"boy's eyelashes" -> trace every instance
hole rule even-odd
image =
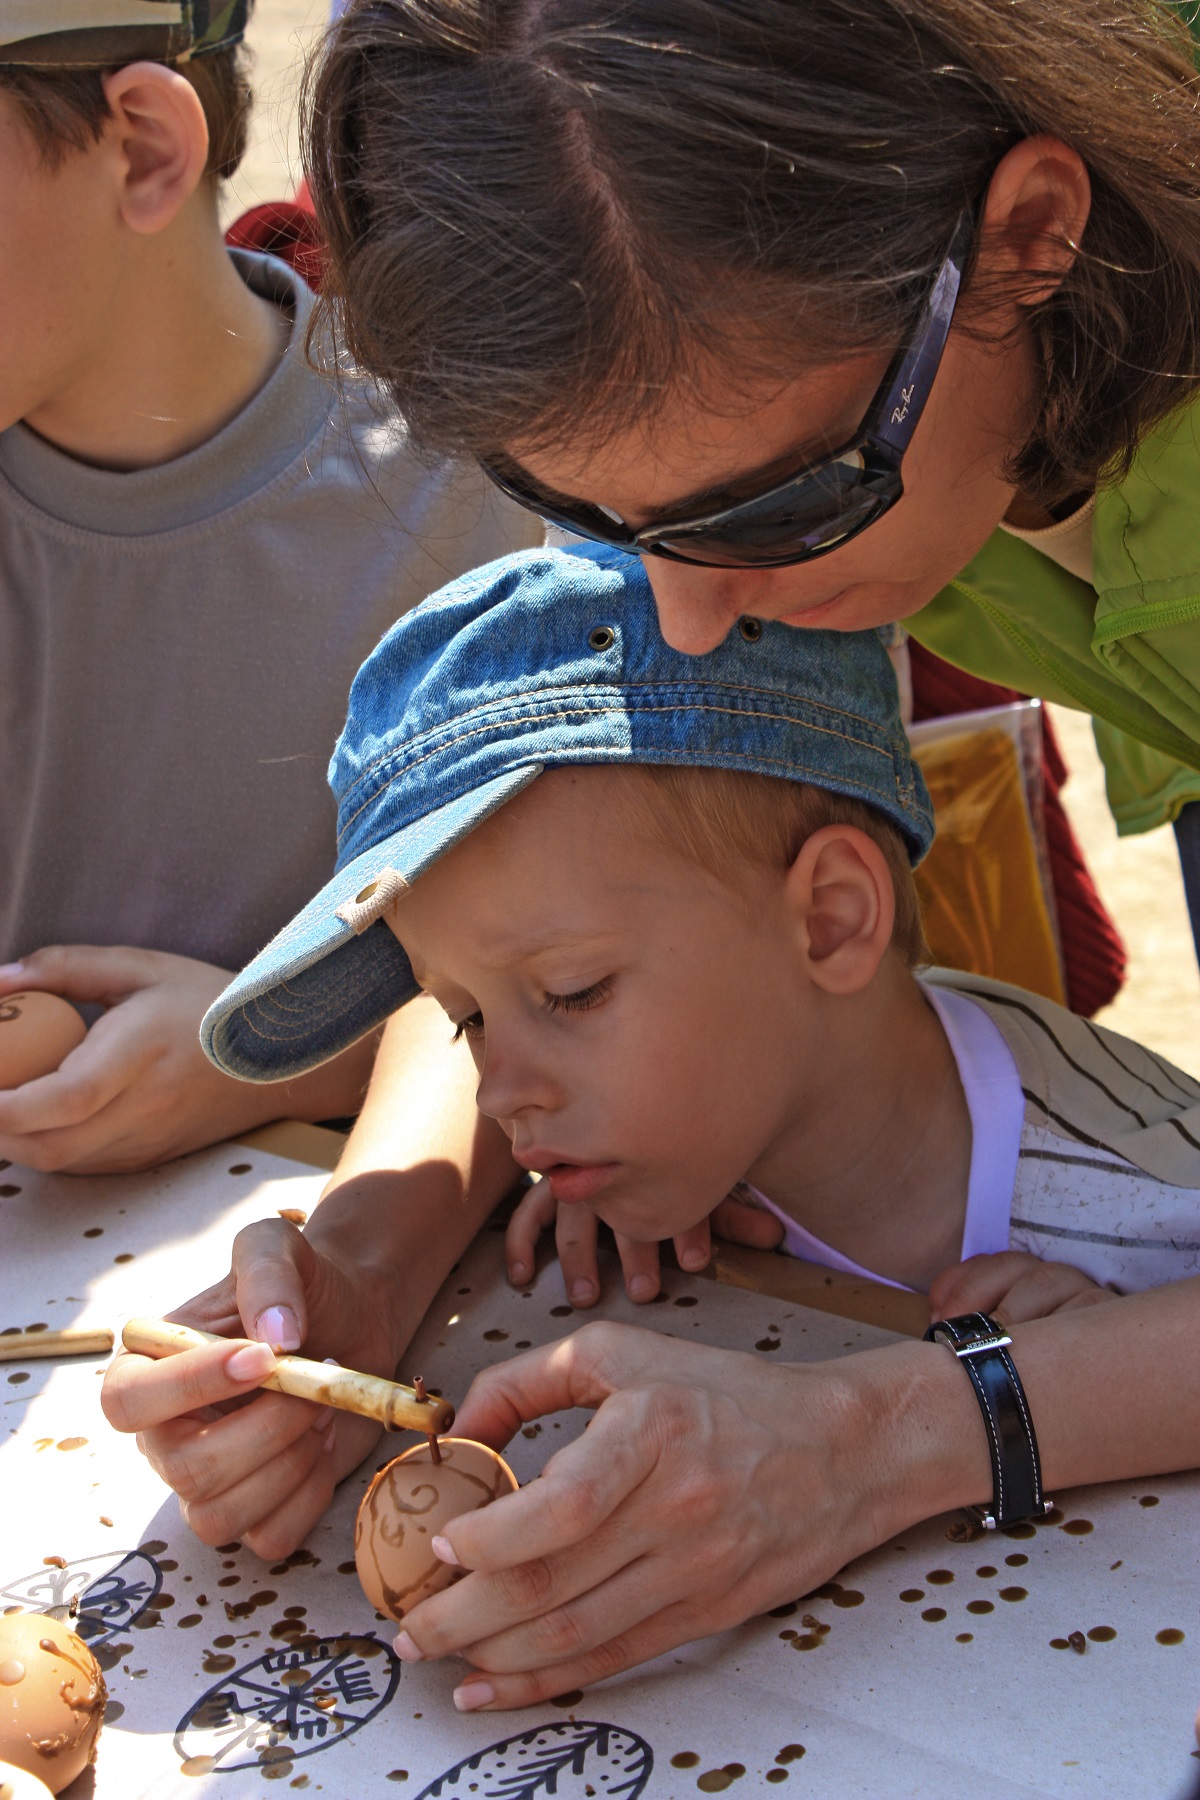
[[[545,993],[543,1003],[545,1010],[552,1014],[586,1011],[601,1004],[611,993],[615,978],[610,974],[582,989],[564,994]],[[484,1032],[483,1012],[478,1011],[454,1024],[453,1043],[480,1035]]]

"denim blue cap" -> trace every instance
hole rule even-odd
[[[915,864],[934,837],[931,804],[901,724],[891,663],[877,632],[827,633],[745,618],[708,654],[690,657],[665,645],[642,562],[615,550],[589,548],[528,551],[498,560],[451,583],[395,624],[361,668],[352,686],[347,721],[328,772],[338,807],[338,853],[334,878],[225,990],[202,1021],[202,1046],[220,1069],[243,1079],[266,1081],[297,1075],[325,1061],[377,1026],[418,991],[406,954],[381,915],[432,864],[550,766],[569,764],[674,764],[741,770],[807,783],[869,803],[900,829]]]

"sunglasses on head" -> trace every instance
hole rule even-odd
[[[857,432],[845,446],[758,495],[694,517],[633,530],[605,510],[587,503],[547,499],[517,473],[502,471],[484,461],[481,467],[494,484],[518,503],[572,533],[632,553],[709,566],[753,568],[788,566],[823,555],[858,535],[893,506],[904,491],[900,467],[936,377],[951,324],[974,231],[973,215],[965,210],[958,222],[945,258],[923,303],[912,335],[892,361]]]

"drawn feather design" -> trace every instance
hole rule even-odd
[[[586,1789],[603,1800],[639,1800],[654,1768],[651,1746],[631,1731],[600,1722],[575,1721],[545,1725],[500,1741],[455,1765],[425,1788],[416,1800],[539,1800],[543,1796],[555,1796],[557,1800],[582,1800]]]

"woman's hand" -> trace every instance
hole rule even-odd
[[[106,1009],[54,1073],[0,1093],[0,1156],[34,1169],[83,1173],[122,1173],[150,1166],[281,1117],[320,1119],[357,1112],[370,1072],[375,1040],[366,1040],[312,1074],[288,1083],[247,1084],[222,1074],[203,1054],[198,1035],[201,1018],[230,978],[225,970],[185,957],[124,947],[54,946],[0,971],[0,996],[23,989],[52,992],[79,1003],[99,1004]]]
[[[553,1226],[567,1294],[574,1307],[584,1309],[594,1305],[601,1294],[597,1241],[599,1220],[591,1208],[582,1203],[560,1204],[554,1200],[548,1181],[539,1180],[522,1196],[506,1228],[505,1253],[509,1279],[515,1287],[523,1287],[534,1275],[539,1238]],[[781,1223],[772,1215],[729,1195],[708,1218],[672,1241],[680,1268],[691,1273],[702,1270],[711,1258],[711,1233],[738,1243],[766,1249],[775,1248],[784,1233]],[[661,1288],[658,1242],[636,1240],[614,1233],[629,1299],[643,1304],[655,1299]]]
[[[1007,1326],[1047,1317],[1054,1313],[1108,1301],[1118,1297],[1111,1288],[1098,1285],[1071,1265],[1043,1260],[1025,1252],[1005,1252],[989,1255],[978,1255],[938,1273],[929,1289],[931,1317],[935,1321],[971,1311],[990,1313]]]
[[[968,1384],[941,1346],[909,1343],[824,1364],[782,1367],[627,1326],[597,1323],[483,1373],[471,1387],[454,1429],[500,1449],[524,1421],[575,1405],[596,1409],[588,1431],[551,1458],[539,1480],[481,1511],[451,1521],[433,1549],[472,1572],[407,1615],[396,1649],[407,1660],[461,1654],[475,1666],[454,1695],[461,1710],[526,1706],[583,1686],[803,1594],[917,1517],[991,1493],[983,1425]]]
[[[381,1429],[372,1421],[276,1393],[254,1393],[274,1364],[274,1352],[303,1349],[308,1356],[391,1377],[403,1348],[403,1334],[385,1291],[373,1294],[362,1270],[318,1249],[292,1224],[267,1219],[242,1230],[234,1241],[232,1268],[224,1279],[171,1314],[171,1318],[233,1340],[157,1360],[121,1352],[103,1381],[102,1406],[115,1429],[138,1434],[138,1445],[162,1479],[178,1493],[185,1523],[211,1546],[235,1539],[270,1561],[298,1547],[330,1502],[335,1484],[368,1454]]]

